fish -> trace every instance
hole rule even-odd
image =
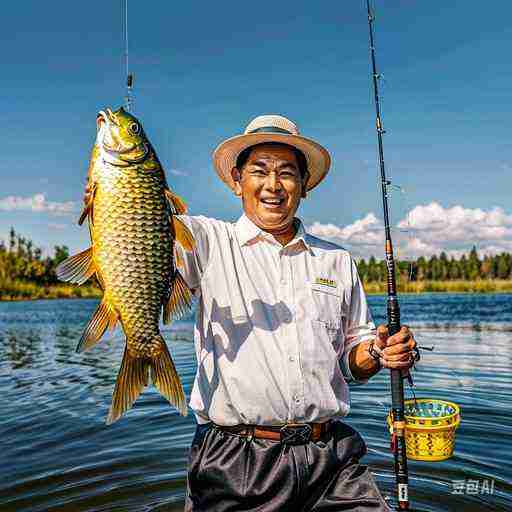
[[[172,358],[159,328],[161,314],[166,325],[191,309],[191,293],[179,271],[174,254],[174,246],[177,241],[185,251],[193,251],[195,242],[192,234],[177,216],[187,211],[184,201],[169,188],[163,168],[138,119],[121,107],[116,111],[106,108],[97,114],[97,136],[92,151],[88,171],[89,194],[77,224],[88,221],[91,244],[89,248],[68,258],[58,265],[56,273],[60,280],[80,285],[95,276],[103,292],[102,299],[84,330],[76,350],[82,352],[89,349],[99,342],[107,329],[112,331],[119,321],[126,339],[124,352],[112,397],[112,401],[106,421],[108,425],[118,420],[133,404],[151,380],[160,393],[185,417],[187,409],[183,388]]]

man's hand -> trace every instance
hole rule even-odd
[[[389,336],[388,328],[384,325],[380,325],[377,329],[377,335],[374,343],[374,347],[380,354],[380,363],[382,368],[398,369],[402,370],[403,376],[407,375],[409,368],[411,368],[415,361],[415,356],[416,342],[413,335],[408,326],[403,325],[400,331],[392,336]]]
[[[89,202],[91,197],[92,189],[91,185],[90,185],[89,181],[87,181],[84,193],[83,201],[86,206]]]

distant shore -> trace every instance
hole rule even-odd
[[[45,286],[29,282],[11,282],[8,286],[0,287],[0,302],[47,299],[98,298],[102,297],[102,291],[97,287],[92,285],[76,286],[61,284]],[[512,293],[512,280],[486,280],[466,281],[462,280],[442,281],[413,281],[398,285],[398,292],[414,294],[438,292],[443,293]],[[369,295],[383,294],[387,292],[386,283],[378,282],[364,283],[365,292]]]
[[[0,287],[0,301],[12,301],[72,298],[100,298],[103,292],[98,287],[91,285],[75,286],[63,284],[44,286],[38,284],[27,282],[12,282],[6,287]]]
[[[508,293],[512,292],[512,280],[508,279],[490,279],[488,280],[447,280],[443,281],[439,280],[411,281],[404,283],[398,283],[398,292],[415,294],[436,292],[445,293]],[[387,293],[387,283],[381,282],[364,283],[364,289],[368,295]]]

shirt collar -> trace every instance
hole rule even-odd
[[[242,246],[246,244],[260,236],[276,243],[275,239],[270,234],[265,232],[251,221],[244,213],[236,223],[235,227],[239,241]],[[308,242],[308,233],[306,232],[302,222],[298,218],[294,218],[294,222],[296,229],[296,233],[294,237],[286,246],[287,247],[291,246],[301,241],[305,248],[312,252],[312,248]]]

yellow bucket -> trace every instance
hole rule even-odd
[[[455,431],[460,422],[460,409],[458,405],[452,402],[427,398],[404,400],[404,412],[406,423],[405,432],[406,450],[407,458],[415,460],[430,461],[439,461],[447,459],[453,455],[455,440]],[[391,411],[386,419],[392,434]]]

